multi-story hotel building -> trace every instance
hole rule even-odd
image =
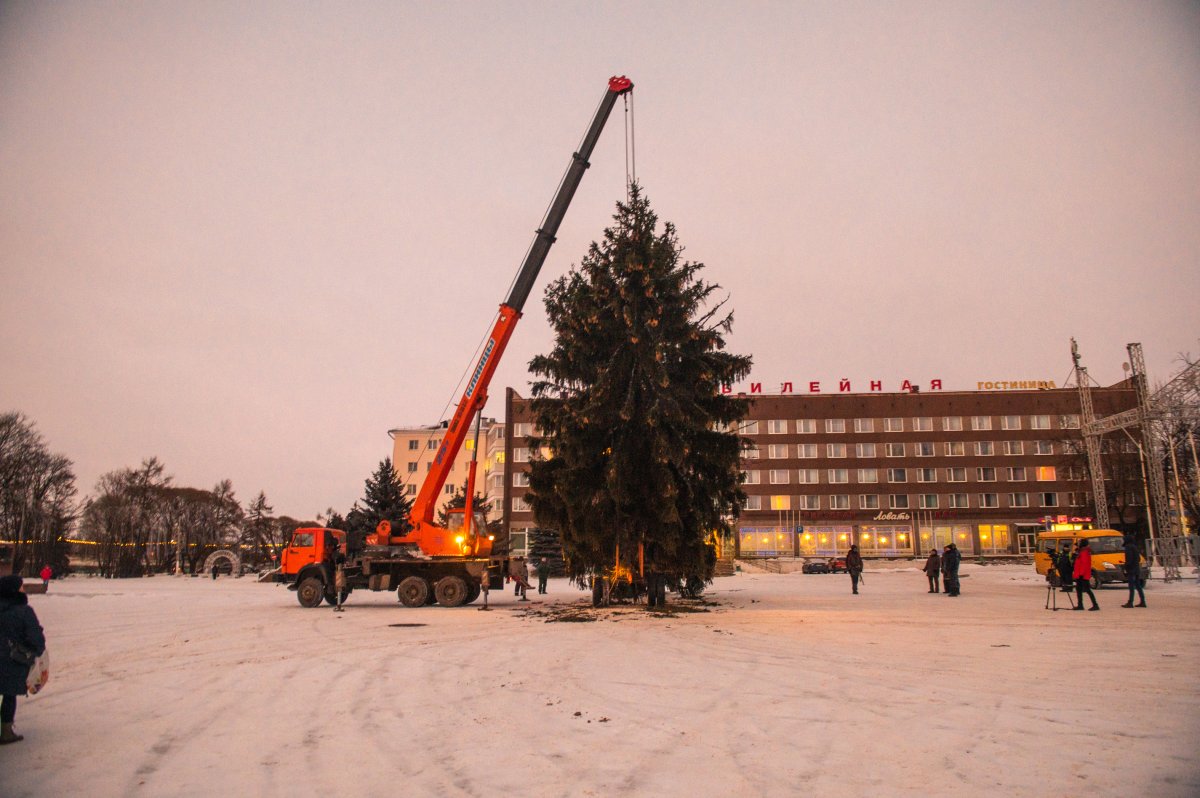
[[[739,431],[752,443],[743,460],[747,503],[736,525],[735,549],[741,557],[826,556],[844,552],[854,542],[866,557],[919,556],[953,541],[965,555],[1003,555],[1028,553],[1046,519],[1091,517],[1094,508],[1080,433],[1080,402],[1075,388],[1037,390],[756,395]],[[507,396],[505,527],[517,538],[536,525],[527,501],[530,422],[529,402],[510,389]],[[1092,391],[1097,418],[1131,408],[1136,402],[1132,386],[1122,383]]]

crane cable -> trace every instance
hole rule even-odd
[[[625,158],[627,203],[630,199],[632,186],[636,181],[636,158],[633,92],[629,91],[623,95],[625,116],[625,129],[624,133],[625,145]]]

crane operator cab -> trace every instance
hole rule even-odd
[[[465,508],[447,509],[447,524],[446,528],[463,556],[486,556],[491,553],[494,536],[487,533],[487,521],[483,511],[475,510],[472,514],[474,521],[467,529]]]

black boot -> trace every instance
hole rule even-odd
[[[1126,608],[1131,608],[1134,606],[1132,602],[1132,600],[1131,600],[1121,605],[1121,607]]]

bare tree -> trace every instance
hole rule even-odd
[[[64,456],[51,453],[32,421],[19,412],[0,414],[0,538],[14,541],[14,570],[31,575],[47,563],[61,570],[67,566],[67,546],[65,539],[76,517],[76,488],[72,462]]]

